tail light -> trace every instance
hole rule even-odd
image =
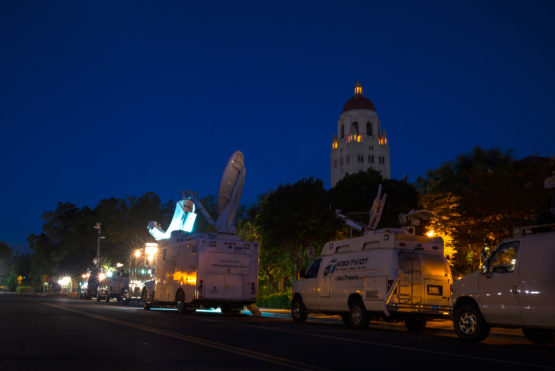
[[[200,280],[199,283],[197,290],[198,294],[199,297],[203,297],[204,295],[204,293],[203,280]]]

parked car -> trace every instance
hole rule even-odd
[[[553,266],[555,262],[555,224],[549,225],[520,228],[515,229],[515,237],[502,242],[484,262],[479,270],[453,283],[453,300],[452,315],[455,331],[460,338],[466,341],[479,342],[487,337],[491,327],[522,328],[525,336],[534,343],[548,343],[554,341],[555,321],[555,270]]]

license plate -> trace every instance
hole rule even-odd
[[[443,288],[442,286],[434,285],[427,285],[427,294],[429,295],[442,296],[443,294]]]

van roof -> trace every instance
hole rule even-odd
[[[326,242],[320,256],[326,256],[338,253],[361,251],[380,248],[390,249],[421,250],[433,253],[443,254],[444,248],[444,243],[442,238],[438,237],[431,238],[426,236],[415,235],[406,233],[399,233],[398,229],[371,231],[364,235],[359,237],[354,237],[349,239]]]

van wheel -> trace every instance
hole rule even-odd
[[[144,290],[143,291],[141,298],[143,305],[143,309],[146,310],[150,310],[151,308],[151,307],[150,303],[147,302],[147,292],[148,291]]]
[[[405,320],[405,325],[408,330],[414,332],[420,332],[425,329],[427,322],[426,320],[418,319],[409,319]]]
[[[293,299],[291,313],[293,320],[298,323],[303,323],[307,320],[308,313],[303,303],[301,298],[297,296]]]
[[[523,328],[522,330],[527,339],[533,343],[538,344],[548,344],[554,341],[554,332],[551,330],[540,329],[528,328]]]
[[[350,322],[350,326],[353,328],[360,329],[368,327],[369,322],[369,318],[363,303],[361,300],[357,299],[352,302],[350,308],[349,318]]]
[[[179,314],[184,314],[186,313],[185,296],[182,290],[179,290],[176,295],[176,304],[177,310]]]
[[[105,302],[109,303],[110,301],[110,295],[107,293],[105,297]]]
[[[344,323],[344,325],[349,327],[351,326],[350,319],[350,313],[344,313],[340,315],[343,323]]]
[[[453,320],[454,328],[457,334],[462,340],[472,342],[479,342],[485,339],[489,335],[490,329],[489,325],[486,323],[479,310],[476,306],[469,304],[463,304],[454,311]]]

